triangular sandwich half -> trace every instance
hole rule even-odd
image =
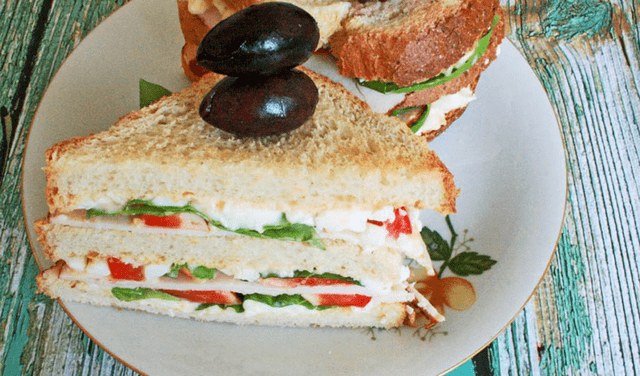
[[[163,98],[150,106],[124,116],[108,131],[59,143],[47,151],[46,190],[49,215],[35,223],[45,255],[56,264],[37,278],[40,290],[56,298],[202,320],[284,326],[400,326],[421,310],[432,322],[444,319],[409,285],[410,265],[434,272],[420,233],[419,211],[429,208],[444,214],[455,212],[456,188],[451,174],[434,153],[398,119],[375,113],[339,85],[307,70],[319,89],[319,102],[312,118],[291,133],[258,138],[232,136],[204,122],[197,113],[201,99],[221,77],[211,73],[183,91]]]

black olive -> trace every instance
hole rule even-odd
[[[301,71],[293,70],[270,76],[258,76],[224,77],[204,98],[199,109],[200,116],[208,123],[227,132],[240,136],[264,136],[292,131],[307,121],[313,114],[318,101],[318,92],[313,80]]]
[[[257,74],[268,75],[293,68],[305,62],[316,48],[319,40],[319,32],[317,23],[311,15],[302,9],[291,4],[278,2],[269,2],[248,7],[223,20],[210,30],[198,46],[196,58],[199,64],[210,71],[231,76],[237,76]]]

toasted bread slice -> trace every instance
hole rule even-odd
[[[213,74],[206,76],[189,88],[165,98],[148,107],[125,116],[107,131],[89,136],[72,139],[53,146],[46,154],[46,195],[50,213],[54,215],[80,209],[116,210],[132,199],[163,199],[178,203],[191,203],[197,208],[220,206],[236,202],[256,208],[313,213],[335,209],[357,209],[378,210],[390,205],[412,209],[431,209],[445,214],[454,212],[457,192],[452,175],[435,153],[423,142],[415,138],[407,127],[397,119],[372,112],[365,103],[357,99],[340,86],[308,70],[319,90],[319,102],[314,115],[309,121],[291,133],[261,138],[239,138],[209,125],[200,118],[197,109],[202,98],[221,77]]]

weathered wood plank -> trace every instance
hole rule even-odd
[[[3,94],[0,106],[6,107],[16,129],[15,141],[10,152],[7,173],[0,190],[0,201],[2,205],[0,244],[2,251],[0,266],[0,295],[0,329],[2,336],[0,347],[0,371],[3,375],[36,374],[61,375],[96,374],[108,374],[131,375],[135,373],[116,361],[103,351],[93,346],[84,334],[73,323],[56,303],[39,295],[35,295],[35,276],[38,270],[28,245],[21,211],[20,186],[21,163],[27,131],[37,105],[54,73],[78,42],[104,18],[125,2],[94,2],[46,1],[15,1],[3,4],[2,15],[18,15],[18,17],[1,17],[2,26],[0,62],[3,69],[1,84]]]
[[[544,83],[560,121],[569,163],[569,195],[565,227],[552,265],[532,302],[537,312],[536,317],[528,317],[526,310],[492,346],[491,351],[494,367],[500,369],[502,374],[528,374],[537,372],[521,364],[520,358],[528,358],[532,365],[538,362],[542,374],[579,374],[583,375],[638,374],[640,367],[638,344],[640,332],[636,323],[639,316],[638,268],[640,264],[638,249],[640,238],[638,215],[640,211],[639,129],[640,99],[638,91],[638,31],[637,26],[638,14],[637,3],[614,4],[602,2],[515,2],[506,4],[511,10],[511,39],[516,42]],[[509,339],[528,328],[521,321],[534,322],[538,335],[527,334],[528,347],[518,351],[509,345]],[[532,349],[536,335],[539,341],[539,360]]]

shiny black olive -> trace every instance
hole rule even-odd
[[[200,116],[208,123],[227,132],[240,136],[264,136],[292,131],[307,121],[313,114],[318,101],[318,91],[313,81],[301,71],[294,70],[282,72],[276,75],[268,76],[225,77],[204,97],[199,109]]]
[[[251,74],[268,75],[295,67],[303,63],[311,56],[319,41],[319,31],[315,19],[304,10],[291,4],[278,2],[269,2],[248,7],[219,22],[202,40],[197,50],[196,59],[201,66],[211,71],[234,77]]]

